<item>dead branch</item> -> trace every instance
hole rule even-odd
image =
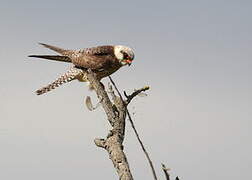
[[[170,176],[168,172],[168,171],[171,169],[167,168],[166,167],[163,163],[162,165],[162,169],[165,175],[166,179],[166,180],[170,180]]]
[[[106,114],[108,118],[109,123],[110,121],[111,126],[113,126],[115,122],[116,115],[114,111],[112,111],[113,107],[113,106],[108,96],[108,95],[101,84],[96,78],[96,76],[89,68],[88,73],[88,78],[90,83],[96,92],[99,100],[100,100],[101,103],[103,108],[104,109]]]
[[[156,173],[152,162],[141,140],[133,122],[130,114],[127,108],[127,106],[132,100],[136,96],[144,91],[148,90],[150,88],[147,86],[142,88],[135,91],[128,96],[124,90],[124,94],[126,97],[125,101],[122,96],[111,77],[109,77],[111,82],[116,90],[119,96],[120,97],[116,96],[111,85],[109,85],[109,92],[112,98],[112,102],[110,99],[102,84],[98,81],[95,74],[89,69],[87,74],[89,82],[90,82],[92,87],[95,91],[97,95],[99,100],[99,104],[101,104],[107,116],[109,122],[112,127],[105,139],[100,138],[96,138],[94,141],[97,146],[105,149],[108,153],[119,176],[119,180],[133,180],[133,177],[130,171],[129,165],[125,154],[123,150],[123,144],[125,132],[125,119],[127,114],[130,122],[138,141],[139,142],[144,153],[150,165],[153,175],[154,179],[157,180]],[[90,97],[87,97],[86,102],[87,106],[90,110],[94,110],[97,106],[94,108],[91,101]],[[164,164],[161,165],[166,177],[166,180],[171,180],[167,169]],[[178,180],[178,177],[175,178]]]
[[[149,86],[146,86],[142,88],[134,91],[131,95],[127,95],[125,91],[124,92],[125,97],[127,98],[125,102],[127,104],[129,104],[133,98],[139,94],[144,91],[149,90]]]
[[[133,121],[129,112],[127,108],[127,106],[134,97],[143,91],[145,91],[149,89],[149,87],[147,86],[138,90],[137,90],[130,95],[128,97],[125,91],[124,92],[124,93],[127,98],[127,100],[123,100],[122,96],[120,92],[114,82],[110,76],[109,77],[109,78],[111,82],[114,86],[121,100],[124,104],[125,108],[127,114],[132,127],[139,143],[140,143],[142,149],[148,161],[151,168],[154,179],[155,180],[157,180],[157,177],[154,166],[149,156],[149,155],[144,146],[136,129]]]
[[[162,169],[165,175],[166,179],[166,180],[170,180],[170,174],[167,172],[170,171],[170,168],[166,168],[165,164],[160,164],[162,165]],[[178,175],[175,179],[175,180],[179,180]]]
[[[115,95],[113,98],[113,104],[109,99],[108,95],[101,84],[96,78],[95,74],[90,70],[88,70],[88,78],[97,95],[108,118],[109,123],[111,124],[112,128],[105,139],[97,138],[95,140],[95,144],[99,147],[106,149],[109,154],[109,156],[113,163],[114,167],[115,167],[118,174],[120,180],[133,180],[133,177],[130,171],[129,165],[125,154],[123,151],[123,146],[122,144],[124,139],[125,125],[126,112],[124,103],[118,98]]]

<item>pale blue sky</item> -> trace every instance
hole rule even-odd
[[[35,53],[53,53],[37,44],[38,41],[66,48],[81,48],[105,44],[122,44],[130,46],[135,50],[136,58],[132,66],[123,68],[112,76],[120,88],[129,92],[148,84],[151,88],[146,98],[138,98],[132,102],[130,109],[139,132],[153,160],[160,179],[164,179],[159,163],[164,163],[172,169],[171,173],[187,180],[238,179],[251,179],[252,160],[251,155],[252,147],[251,143],[252,71],[251,51],[252,43],[252,2],[224,0],[192,1],[85,1],[7,1],[3,0],[0,7],[1,36],[0,51],[0,82],[0,179],[8,180],[23,179],[27,180],[58,179],[64,180],[75,179],[118,179],[105,151],[96,147],[92,140],[97,137],[105,137],[109,127],[102,109],[90,113],[84,105],[84,99],[88,94],[95,101],[94,93],[88,91],[84,83],[72,82],[43,96],[36,96],[33,91],[52,81],[68,69],[69,64],[27,58],[27,55]],[[126,130],[125,149],[135,179],[152,179],[151,173],[131,128],[127,125]]]

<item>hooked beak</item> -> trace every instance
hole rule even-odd
[[[133,60],[129,59],[128,58],[125,62],[129,65],[127,66],[130,66]]]

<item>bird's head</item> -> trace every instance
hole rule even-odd
[[[132,49],[128,47],[120,45],[116,45],[115,47],[114,45],[114,54],[115,56],[119,61],[122,66],[127,65],[129,65],[130,66],[134,58],[134,53]]]

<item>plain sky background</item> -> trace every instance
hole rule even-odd
[[[51,54],[52,52],[38,45],[38,41],[66,48],[75,49],[107,44],[121,44],[131,46],[135,51],[136,58],[132,66],[122,68],[112,76],[120,89],[129,92],[147,85],[151,87],[146,98],[138,97],[132,102],[130,108],[134,121],[155,165],[159,178],[164,179],[160,164],[165,163],[171,170],[172,177],[178,176],[185,180],[240,179],[251,179],[252,156],[251,132],[252,100],[252,59],[252,1],[217,0],[143,1],[51,1],[47,0],[39,1],[10,1],[2,0],[0,4],[0,98],[0,180],[29,180],[110,179],[118,178],[106,151],[95,146],[92,140],[97,137],[105,137],[110,127],[101,108],[93,112],[88,111],[83,101],[88,94],[96,102],[95,93],[88,91],[86,83],[72,82],[42,96],[36,96],[34,91],[52,81],[68,69],[69,64],[28,58],[28,54]],[[152,179],[151,171],[129,124],[126,126],[125,150],[135,179]]]

